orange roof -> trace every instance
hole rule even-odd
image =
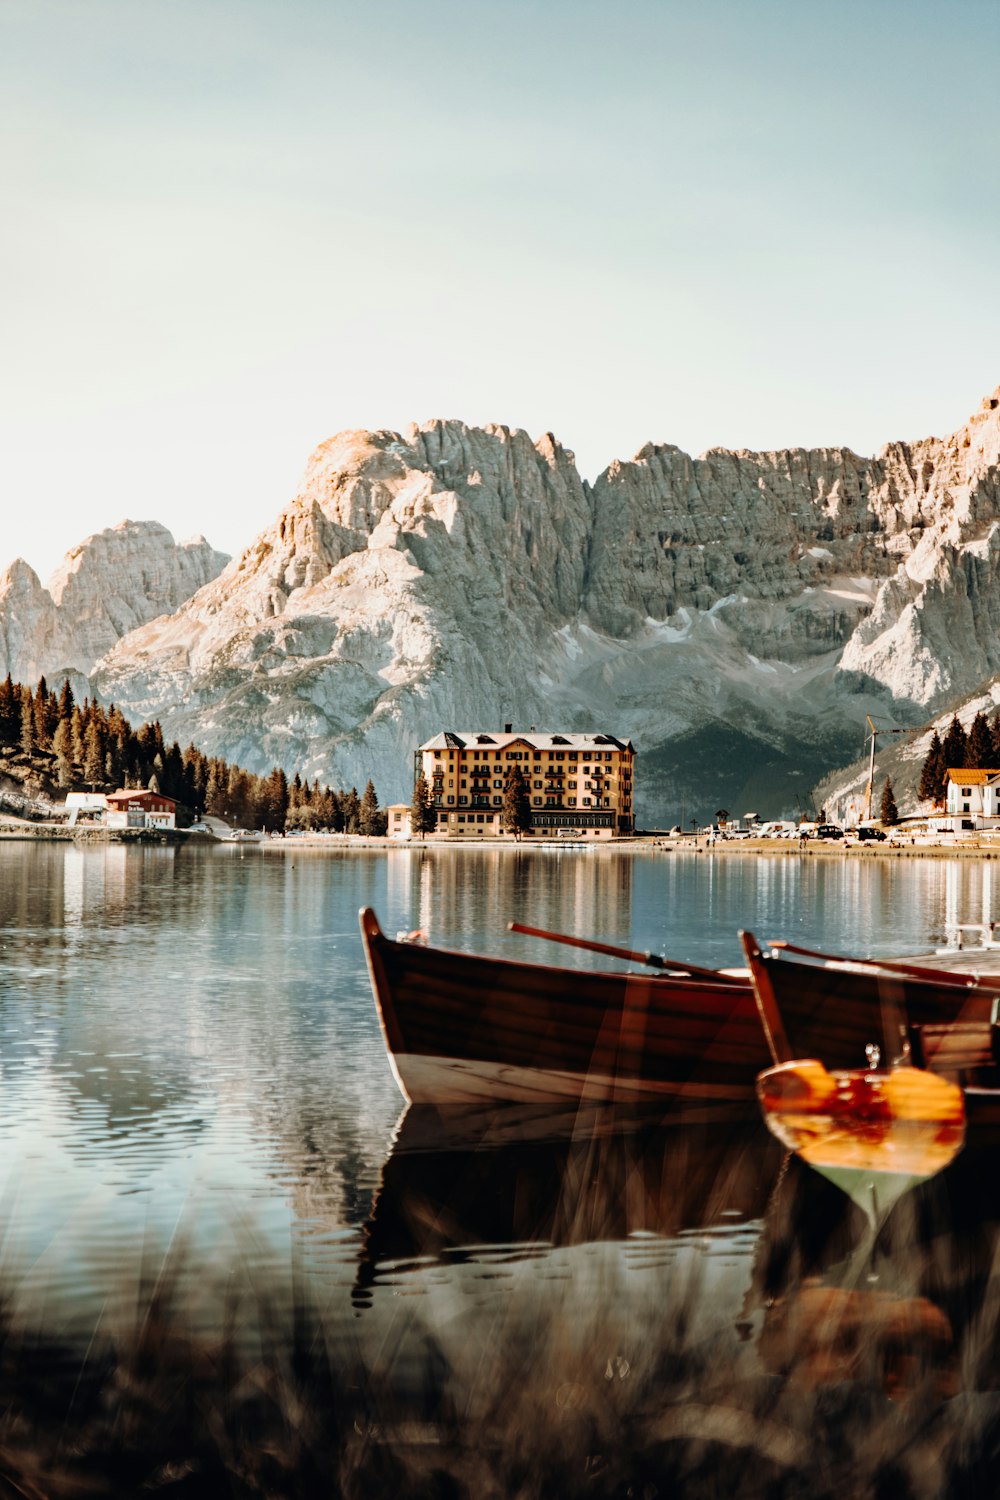
[[[985,785],[1000,776],[1000,769],[972,768],[948,768],[947,775],[952,782],[968,785]]]

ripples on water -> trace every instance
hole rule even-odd
[[[765,1432],[759,1402],[790,1399],[790,1370],[804,1391],[852,1390],[867,1403],[939,1403],[959,1389],[993,1390],[992,1158],[970,1154],[896,1212],[873,1258],[847,1201],[783,1161],[755,1120],[674,1119],[667,1129],[590,1112],[586,1117],[411,1113],[405,1117],[384,1055],[357,934],[357,907],[373,904],[388,932],[421,926],[434,942],[585,967],[588,956],[506,933],[509,918],[714,964],[738,961],[737,927],[856,953],[922,951],[941,939],[945,922],[992,915],[992,865],[969,862],[398,850],[385,854],[14,846],[0,848],[0,1302],[11,1325],[82,1349],[140,1326],[157,1284],[168,1287],[173,1324],[238,1347],[290,1349],[304,1316],[327,1354],[368,1461],[388,1430],[430,1420],[438,1434],[493,1430],[496,1443],[519,1442],[541,1475],[555,1459],[618,1483],[623,1443],[688,1456],[698,1442],[739,1454],[770,1444],[767,1474],[795,1471],[806,1453],[798,1406]]]

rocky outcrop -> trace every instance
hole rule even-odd
[[[405,432],[345,432],[317,448],[293,503],[229,567],[175,612],[126,635],[97,665],[94,685],[136,717],[157,715],[170,733],[263,771],[275,762],[347,785],[373,775],[384,798],[407,795],[412,747],[444,725],[511,722],[584,728],[597,724],[634,737],[641,748],[639,817],[673,817],[681,800],[715,799],[728,775],[727,805],[743,796],[775,812],[797,800],[788,790],[798,770],[804,807],[812,779],[856,749],[865,712],[876,708],[910,722],[997,669],[1000,400],[995,396],[950,439],[891,444],[870,460],[843,449],[687,454],[671,446],[647,445],[630,462],[614,462],[591,487],[580,480],[572,455],[549,434],[535,442],[519,430],[437,421]],[[703,788],[709,760],[714,788]]]
[[[64,673],[89,674],[96,660],[110,650],[121,637],[160,614],[171,613],[223,568],[229,558],[211,549],[202,536],[177,544],[168,530],[156,522],[125,522],[92,536],[70,551],[45,589],[32,569],[19,559],[0,577],[0,676],[9,671],[15,679],[33,684],[42,674],[53,679]]]

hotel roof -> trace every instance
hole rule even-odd
[[[1000,777],[1000,769],[972,768],[948,768],[947,775],[951,782],[968,785],[985,785]]]
[[[536,749],[570,749],[578,751],[609,748],[632,751],[633,747],[630,741],[602,733],[542,732],[532,730],[518,733],[476,731],[459,733],[443,732],[421,745],[420,750],[487,748],[492,749],[503,749],[518,743],[525,743]]]

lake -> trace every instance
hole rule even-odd
[[[403,1108],[381,1042],[358,935],[357,908],[373,905],[387,933],[422,928],[433,943],[587,967],[588,955],[506,932],[509,919],[714,965],[739,962],[738,927],[858,955],[924,952],[943,940],[945,923],[994,915],[991,862],[404,848],[374,852],[21,844],[0,847],[0,1310],[21,1359],[75,1369],[72,1399],[82,1411],[80,1364],[141,1335],[155,1304],[196,1340],[227,1343],[238,1360],[302,1355],[302,1328],[309,1328],[309,1392],[334,1386],[337,1410],[351,1416],[334,1441],[345,1472],[378,1475],[389,1461],[396,1492],[428,1493],[445,1470],[455,1493],[524,1492],[658,1493],[665,1476],[690,1493],[726,1474],[769,1484],[799,1473],[817,1446],[838,1475],[846,1433],[861,1411],[870,1437],[873,1410],[889,1424],[871,1456],[871,1473],[927,1474],[926,1425],[902,1456],[901,1413],[938,1412],[962,1390],[995,1393],[994,1174],[988,1150],[968,1150],[944,1176],[901,1203],[873,1247],[861,1216],[830,1186],[783,1156],[755,1117],[679,1112],[666,1121],[473,1111],[458,1121]],[[995,1412],[989,1404],[954,1438],[965,1474],[989,1448]]]

